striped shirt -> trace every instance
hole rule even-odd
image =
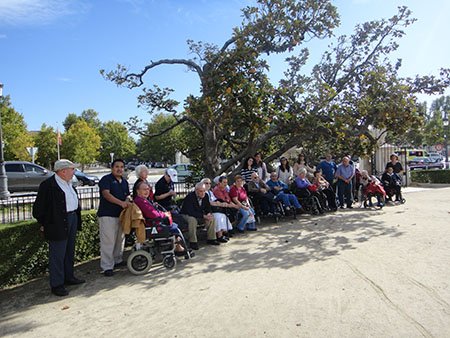
[[[256,172],[257,174],[257,168],[253,167],[250,169],[246,168],[242,168],[240,172],[240,174],[244,179],[246,183],[250,182],[251,181],[251,177],[252,173]]]

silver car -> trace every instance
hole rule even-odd
[[[33,163],[24,161],[5,161],[5,169],[7,177],[8,183],[8,190],[11,192],[38,191],[39,186],[41,182],[50,177],[55,173],[48,170],[43,167]],[[76,187],[79,183],[74,174],[74,178],[72,180],[72,185]]]

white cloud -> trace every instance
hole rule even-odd
[[[72,79],[70,78],[64,77],[61,77],[57,78],[57,81],[64,82],[72,82]]]
[[[63,16],[73,14],[83,8],[84,6],[80,0],[77,5],[74,0],[0,0],[0,23],[2,22],[10,25],[33,24],[47,24]]]
[[[7,36],[6,34],[0,34],[0,39],[4,39],[8,37]]]

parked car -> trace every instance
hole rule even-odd
[[[40,166],[29,162],[21,161],[5,161],[5,169],[8,181],[8,189],[10,192],[31,191],[37,191],[41,182],[50,177],[55,173],[46,169]]]
[[[8,183],[8,190],[13,193],[16,192],[34,192],[38,191],[40,183],[54,174],[54,172],[36,164],[24,161],[5,161],[5,167]],[[80,183],[74,174],[72,181],[72,186],[77,187]]]
[[[178,182],[183,182],[185,181],[187,177],[193,176],[194,181],[198,181],[202,178],[203,174],[200,174],[200,176],[196,175],[196,174],[193,170],[192,171],[193,167],[191,164],[175,164],[168,167],[176,170],[178,175]]]
[[[93,186],[99,183],[99,178],[96,176],[92,175],[88,175],[80,170],[76,168],[74,172],[74,176],[77,178],[80,183],[79,185],[83,186],[84,185]]]
[[[428,156],[433,162],[443,161],[444,159],[444,157],[439,153],[434,152],[430,152]]]
[[[428,157],[416,157],[409,161],[408,163],[410,170],[423,169],[443,169],[445,164],[440,161],[434,161]]]
[[[153,165],[154,168],[164,168],[165,166],[163,162],[155,162]]]

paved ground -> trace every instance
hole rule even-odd
[[[50,295],[45,277],[0,293],[0,336],[17,337],[99,337],[103,336],[120,337],[328,337],[450,337],[450,221],[450,188],[437,189],[406,189],[407,204],[385,208],[381,211],[356,209],[343,211],[319,217],[303,216],[296,220],[262,225],[257,233],[236,237],[229,243],[218,247],[202,247],[193,261],[181,261],[175,271],[169,271],[156,264],[146,276],[133,276],[124,268],[112,278],[101,277],[97,260],[77,267],[78,275],[88,280],[85,285],[70,288],[70,296],[62,299]]]

